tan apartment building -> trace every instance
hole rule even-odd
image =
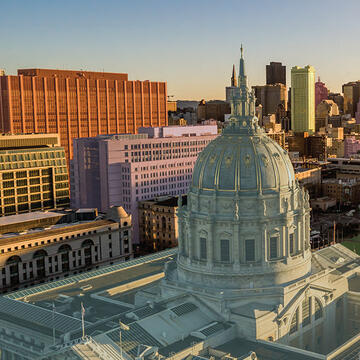
[[[157,199],[139,202],[138,206],[139,218],[139,236],[141,245],[145,251],[158,251],[177,246],[178,244],[178,221],[176,213],[178,205],[178,197],[165,197]],[[186,203],[187,196],[182,196],[182,201],[184,205]]]
[[[69,182],[68,171],[64,148],[60,146],[58,134],[28,134],[26,135],[4,135],[0,136],[0,216],[22,213],[30,211],[52,209],[68,207],[70,203],[69,196]]]
[[[20,69],[17,75],[8,75],[0,76],[0,132],[16,134],[21,133],[58,133],[60,137],[60,143],[65,149],[67,160],[72,159],[73,138],[96,136],[100,134],[131,133],[136,133],[139,126],[167,126],[167,86],[165,82],[138,81],[128,81],[128,74],[81,71],[76,71],[41,69]]]
[[[49,213],[39,212],[11,216],[0,219],[0,292],[4,292],[62,278],[117,261],[124,261],[133,258],[131,240],[131,217],[120,207],[112,207],[106,217],[100,219],[80,221],[76,218],[74,222],[62,223],[60,214],[56,212]],[[19,228],[23,229],[20,233],[8,232],[10,228],[14,229]]]

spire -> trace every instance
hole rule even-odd
[[[237,80],[236,75],[235,64],[233,64],[233,67],[231,81],[231,87],[237,87]]]
[[[262,131],[258,125],[258,120],[255,115],[255,94],[253,90],[249,90],[248,86],[247,77],[245,73],[245,64],[242,45],[240,46],[241,54],[238,81],[238,85],[232,92],[232,97],[230,101],[231,107],[230,123],[224,130],[225,133],[232,133],[237,132],[249,134],[259,133],[259,131]],[[235,77],[235,70],[233,65],[233,77]]]
[[[243,56],[243,47],[241,43],[241,47],[240,49],[241,51],[241,55],[239,69],[239,79],[238,83],[239,87],[248,87],[247,81],[247,77],[245,74],[245,64]]]

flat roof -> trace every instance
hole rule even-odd
[[[11,225],[24,222],[33,221],[49,218],[60,217],[62,217],[64,214],[58,212],[54,212],[50,211],[49,212],[39,211],[33,211],[35,212],[26,213],[22,214],[12,215],[0,217],[0,227],[3,226]]]
[[[13,243],[16,243],[20,241],[24,241],[34,239],[39,239],[50,236],[55,236],[63,233],[83,230],[87,230],[108,225],[114,224],[114,221],[110,220],[97,220],[93,221],[89,221],[79,224],[72,224],[74,223],[66,224],[61,224],[53,229],[38,231],[27,234],[10,236],[11,237],[0,236],[0,246],[2,246]]]

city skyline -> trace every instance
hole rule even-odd
[[[265,65],[273,61],[281,61],[287,68],[287,84],[289,87],[289,72],[292,66],[312,65],[331,91],[340,93],[342,84],[359,79],[356,72],[359,50],[352,46],[352,40],[358,33],[356,17],[360,9],[360,4],[350,0],[340,6],[334,1],[304,2],[302,7],[281,0],[275,8],[265,1],[256,4],[228,1],[226,5],[212,1],[205,1],[173,3],[138,1],[134,3],[111,1],[80,1],[48,2],[40,0],[35,3],[20,0],[3,4],[0,29],[7,36],[3,38],[3,50],[0,57],[0,68],[4,68],[7,74],[15,74],[18,68],[35,67],[129,73],[129,80],[147,79],[168,82],[168,95],[174,95],[174,99],[223,99],[225,95],[224,87],[230,84],[232,64],[237,62],[240,51],[240,43],[244,44],[246,57],[252,65],[248,72],[254,86],[265,84]],[[325,34],[332,42],[326,40],[313,34]]]

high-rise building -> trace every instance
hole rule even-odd
[[[112,205],[121,206],[132,215],[132,221],[134,229],[134,242],[138,243],[138,201],[148,200],[163,195],[178,195],[186,193],[190,184],[193,169],[198,153],[204,149],[206,145],[218,135],[216,125],[201,125],[197,126],[178,126],[150,128],[140,128],[138,135],[113,135],[76,139],[74,143],[74,151],[73,172],[71,180],[71,192],[72,207],[79,208],[95,207],[105,212]]]
[[[29,134],[27,135],[6,135],[0,136],[0,216],[5,215],[10,215],[32,211],[68,207],[69,205],[69,188],[68,171],[64,148],[59,146],[59,138],[57,134]]]
[[[167,88],[165,82],[136,81],[129,81],[126,74],[79,71],[51,70],[43,69],[26,69],[18,71],[18,76],[0,76],[0,131],[6,133],[58,133],[60,137],[60,143],[65,149],[68,162],[72,157],[73,138],[96,136],[100,134],[127,133],[136,133],[138,128],[142,126],[167,126]]]
[[[322,100],[326,100],[328,98],[328,94],[329,92],[327,88],[324,83],[320,81],[320,77],[318,77],[318,81],[315,84],[315,109],[316,109],[318,105]]]
[[[274,84],[261,86],[254,86],[253,88],[255,92],[256,99],[256,104],[259,105],[261,104],[263,109],[262,114],[264,116],[277,113],[279,106],[281,106],[286,112],[287,108],[287,91],[286,86],[281,83]]]
[[[321,127],[324,127],[328,125],[329,119],[330,117],[339,115],[339,110],[337,104],[332,100],[323,100],[317,105],[316,109],[315,128],[317,132]]]
[[[313,67],[308,65],[303,68],[296,66],[291,69],[291,127],[294,132],[309,132],[311,133],[315,131],[315,70]]]
[[[286,86],[286,66],[282,65],[282,63],[280,62],[270,62],[270,65],[266,65],[266,84],[268,85],[280,83]]]
[[[359,102],[360,96],[360,80],[355,82],[350,82],[342,86],[342,90],[344,95],[344,113],[347,114],[351,114],[352,117],[355,117],[355,114],[357,110],[357,103]]]

